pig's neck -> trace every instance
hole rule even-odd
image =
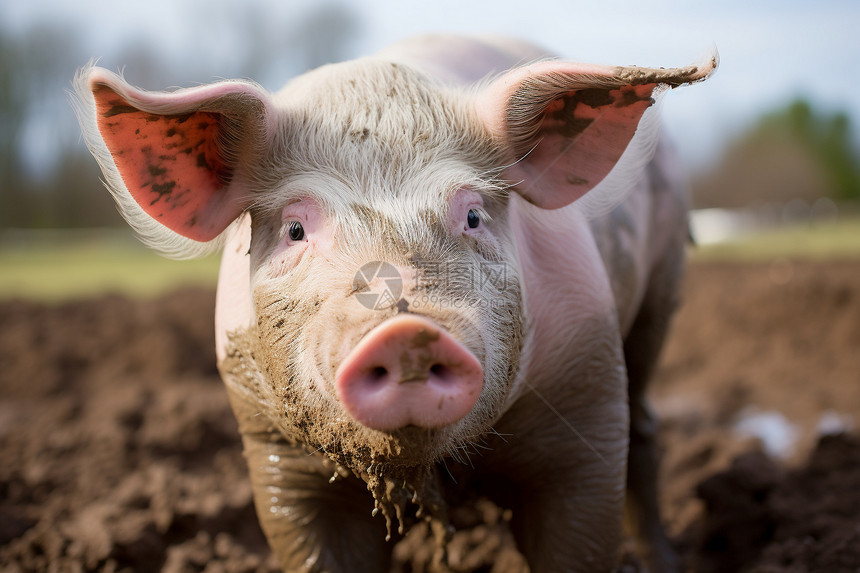
[[[524,391],[555,380],[565,378],[568,364],[584,352],[583,343],[589,339],[588,325],[593,324],[593,318],[610,319],[609,324],[618,324],[611,286],[588,222],[574,206],[552,211],[538,209],[517,196],[511,195],[510,222],[517,249],[517,256],[522,284],[527,333],[522,352],[523,361],[504,409],[512,405]],[[560,372],[547,372],[548,365],[554,365]]]

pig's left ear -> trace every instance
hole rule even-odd
[[[508,166],[504,173],[504,178],[517,184],[514,189],[530,202],[547,210],[562,207],[580,198],[602,181],[617,164],[633,138],[644,115],[659,94],[667,88],[702,80],[716,68],[717,58],[715,54],[706,65],[672,69],[653,69],[633,67],[609,67],[557,61],[548,61],[514,69],[495,80],[478,95],[476,107],[479,116],[505,153]],[[657,129],[651,129],[639,151],[638,164],[645,164],[653,151]]]
[[[273,115],[268,93],[254,83],[242,81],[227,81],[169,92],[149,92],[132,87],[119,76],[101,68],[90,67],[81,71],[76,79],[77,109],[88,146],[100,165],[108,187],[124,217],[145,243],[169,256],[181,258],[204,254],[218,246],[217,238],[249,205],[254,171],[271,142]]]

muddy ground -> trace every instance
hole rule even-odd
[[[110,296],[50,306],[24,301],[0,301],[0,571],[96,571],[243,572],[276,570],[257,524],[235,425],[215,370],[212,328],[214,292],[185,289],[148,302]],[[860,441],[852,429],[860,419],[860,262],[793,263],[783,260],[767,264],[695,264],[688,275],[684,303],[652,389],[657,410],[663,415],[663,504],[672,537],[691,571],[827,572],[856,571],[860,568]],[[451,570],[502,573],[524,572],[506,526],[506,514],[480,498],[451,514],[458,529],[450,546]],[[424,572],[429,554],[418,533],[397,546],[397,572]],[[640,570],[636,557],[627,554],[625,571]]]

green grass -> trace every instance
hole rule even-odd
[[[218,255],[195,260],[177,261],[164,258],[140,245],[127,234],[95,232],[82,237],[77,234],[65,236],[61,233],[52,234],[50,241],[42,239],[11,246],[8,241],[0,245],[0,298],[21,297],[46,301],[58,301],[119,291],[133,296],[150,297],[182,285],[215,287],[219,261]]]
[[[754,261],[770,260],[777,258],[814,259],[849,258],[860,258],[860,218],[851,218],[837,222],[779,228],[746,235],[735,240],[695,247],[692,251],[692,260],[723,260]]]

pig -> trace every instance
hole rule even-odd
[[[403,41],[373,56],[310,70],[274,94],[249,81],[226,81],[168,92],[146,92],[91,64],[76,77],[77,108],[86,140],[123,215],[145,243],[172,257],[194,257],[223,248],[216,303],[217,363],[239,426],[261,526],[284,571],[377,572],[389,570],[393,542],[423,519],[438,540],[437,565],[443,567],[449,502],[474,490],[511,510],[511,529],[531,571],[610,571],[618,563],[625,507],[653,571],[674,571],[679,565],[661,525],[657,502],[655,423],[644,394],[678,300],[687,234],[686,203],[680,170],[661,134],[654,103],[667,89],[704,80],[717,66],[716,52],[701,64],[669,69],[603,66],[560,60],[534,45],[512,39],[433,36]]]

